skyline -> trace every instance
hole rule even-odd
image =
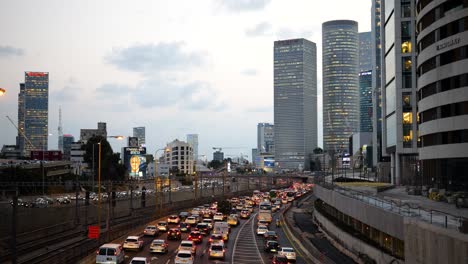
[[[249,154],[256,145],[256,127],[259,122],[273,122],[273,42],[280,39],[304,38],[317,43],[319,143],[322,147],[321,102],[321,23],[335,19],[351,19],[359,21],[359,32],[370,30],[370,0],[351,3],[347,1],[331,1],[344,8],[324,13],[325,7],[302,0],[292,10],[294,15],[283,14],[288,1],[206,1],[194,2],[173,1],[169,3],[148,1],[136,6],[127,1],[108,1],[96,3],[89,1],[65,4],[60,1],[35,2],[19,1],[8,3],[0,11],[0,24],[4,37],[0,45],[0,87],[6,88],[7,94],[1,99],[0,110],[17,122],[17,94],[25,71],[46,71],[50,73],[49,117],[50,149],[57,149],[58,108],[62,107],[64,133],[78,137],[80,128],[92,128],[100,121],[108,123],[108,134],[130,136],[134,126],[145,126],[147,130],[147,143],[149,153],[177,138],[183,140],[186,134],[195,133],[200,135],[200,153],[211,157],[212,147],[246,147],[233,154]],[[0,144],[14,144],[17,132],[3,116],[0,121],[1,131]],[[126,143],[111,141],[115,152]],[[357,10],[351,15],[344,10]]]

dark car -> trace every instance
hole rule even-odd
[[[274,253],[278,252],[278,251],[280,248],[280,246],[278,242],[277,241],[269,240],[265,242],[264,249],[265,252]]]
[[[191,227],[190,224],[184,223],[180,223],[179,226],[180,231],[186,233],[191,231]]]
[[[288,264],[289,262],[287,258],[288,257],[277,255],[275,255],[272,259],[272,264]]]
[[[203,239],[203,235],[198,231],[191,231],[189,237],[188,235],[188,240],[190,240],[197,244],[202,243]]]
[[[205,236],[209,235],[210,231],[209,225],[206,223],[198,223],[196,227],[196,230],[200,232],[201,234]]]
[[[274,231],[268,231],[264,233],[264,240],[267,241],[272,240],[276,241],[278,240],[278,236],[276,232]]]
[[[170,240],[181,240],[181,233],[180,229],[176,228],[171,228],[167,233],[167,239]]]
[[[181,212],[179,213],[179,217],[181,221],[181,222],[185,221],[185,219],[189,216],[191,215],[187,212]]]

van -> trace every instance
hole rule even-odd
[[[123,249],[121,245],[119,244],[104,244],[97,250],[96,254],[96,264],[119,264],[124,262],[125,254]]]

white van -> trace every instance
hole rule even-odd
[[[121,245],[119,244],[104,244],[98,249],[96,257],[96,264],[119,264],[124,262],[125,254],[123,249]]]

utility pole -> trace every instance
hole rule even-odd
[[[17,262],[17,245],[16,241],[17,237],[17,214],[18,194],[18,189],[16,186],[14,193],[12,203],[12,238],[11,242],[12,258],[12,264],[16,264]]]

